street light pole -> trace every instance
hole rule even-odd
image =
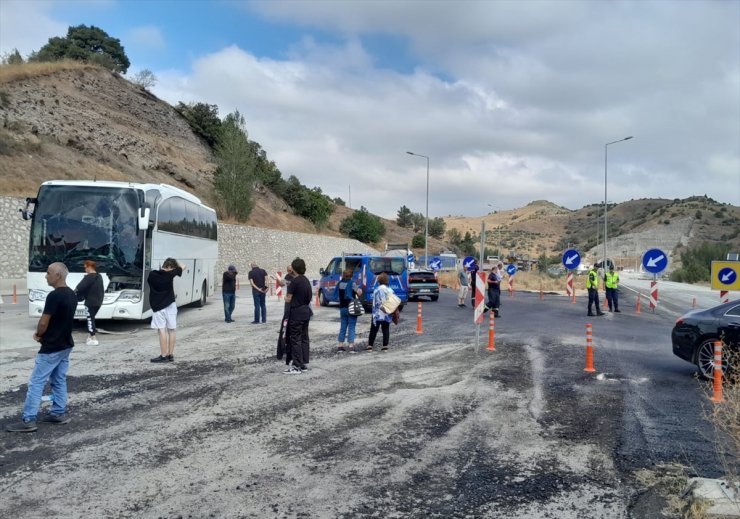
[[[424,158],[426,159],[426,206],[425,229],[425,265],[427,269],[429,268],[428,247],[428,234],[429,212],[429,157],[425,155],[418,154],[408,151],[407,150],[407,154]]]
[[[608,269],[607,264],[607,214],[608,210],[607,185],[607,168],[608,146],[617,143],[632,139],[634,136],[629,136],[622,139],[605,144],[605,162],[604,201],[604,255],[602,265],[605,273]]]

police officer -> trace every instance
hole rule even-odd
[[[614,268],[613,264],[609,266],[609,272],[606,273],[604,278],[606,295],[609,311],[620,312],[618,308],[618,288],[619,278],[618,273],[614,272]]]
[[[588,316],[593,316],[592,309],[592,305],[595,304],[597,314],[595,315],[600,316],[604,315],[600,308],[599,295],[598,297],[599,278],[596,265],[593,265],[590,270],[587,277],[586,287],[588,292]]]

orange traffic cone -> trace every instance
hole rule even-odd
[[[592,324],[586,324],[586,366],[583,371],[590,372],[594,372],[595,370],[593,360],[592,332]]]
[[[495,313],[492,309],[489,313],[489,329],[488,344],[487,351],[495,351],[495,338],[494,321]]]
[[[418,303],[417,316],[417,320],[416,333],[419,334],[423,333],[422,322],[422,303],[420,302]]]
[[[636,313],[639,314],[641,313],[641,303],[640,296],[639,292],[637,296]]]
[[[320,307],[320,296],[319,298],[320,287],[317,287],[315,302],[315,307],[318,308]]]
[[[12,300],[12,304],[17,304],[17,293],[16,286],[14,283],[13,287]]]
[[[723,376],[722,365],[722,341],[715,341],[714,346],[714,359],[713,382],[713,395],[710,399],[716,403],[720,403],[724,401],[723,396],[722,380]]]

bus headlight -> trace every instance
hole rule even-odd
[[[43,301],[45,300],[48,293],[48,292],[41,290],[35,289],[31,289],[28,293],[29,301]]]
[[[137,303],[141,301],[141,292],[139,291],[127,290],[123,290],[118,297],[118,301],[127,301],[133,303]]]

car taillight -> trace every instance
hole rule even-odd
[[[683,324],[684,324],[684,319],[685,318],[681,317],[676,320],[675,326],[679,326]]]

